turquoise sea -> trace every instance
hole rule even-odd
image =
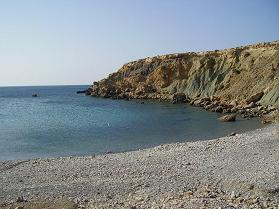
[[[76,91],[85,89],[89,86],[34,86],[30,87],[0,87],[0,160],[25,159],[42,157],[77,156],[99,154],[110,152],[118,152],[146,148],[167,143],[192,141],[209,139],[226,135],[232,132],[242,132],[262,127],[261,123],[257,119],[249,120],[243,120],[231,123],[226,123],[218,121],[219,114],[205,111],[201,109],[184,104],[178,104],[174,105],[166,102],[146,101],[142,104],[138,101],[128,101],[97,98],[76,94]],[[38,93],[38,97],[32,97],[33,93]]]

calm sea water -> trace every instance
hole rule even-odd
[[[46,87],[0,87],[0,160],[15,159],[27,159],[41,157],[49,157],[99,154],[109,152],[118,152],[151,147],[165,143],[180,142],[209,139],[226,135],[232,132],[241,132],[258,128],[262,126],[258,120],[244,120],[231,123],[218,122],[217,117],[221,116],[216,113],[207,112],[200,109],[183,104],[177,105],[152,101],[145,101],[145,105],[135,101],[127,101],[96,98],[76,94],[76,90],[84,90],[87,86],[50,86]],[[35,92],[40,96],[35,98],[31,96]]]

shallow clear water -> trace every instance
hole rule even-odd
[[[87,86],[54,86],[50,87],[0,87],[0,160],[13,159],[25,159],[41,157],[48,157],[97,154],[108,152],[117,152],[150,147],[166,143],[191,141],[203,139],[208,139],[226,135],[232,132],[241,132],[258,128],[262,126],[258,120],[244,120],[231,123],[226,123],[218,121],[219,114],[205,111],[200,109],[183,104],[176,105],[151,101],[145,101],[145,105],[135,101],[112,100],[80,95],[76,94],[76,90],[84,90]],[[40,96],[35,98],[31,96],[35,92]]]

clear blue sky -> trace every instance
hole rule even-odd
[[[162,54],[191,51],[219,49],[266,41],[279,40],[279,0],[273,0],[138,0],[5,0],[0,0],[0,86],[15,85],[43,85],[66,84],[89,84],[104,77],[109,73],[115,71],[125,63],[137,59]]]

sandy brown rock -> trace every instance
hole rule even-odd
[[[126,64],[115,73],[110,74],[107,78],[93,84],[89,89],[92,96],[99,96],[107,98],[115,98],[123,99],[127,98],[134,99],[151,99],[171,100],[175,94],[185,94],[186,98],[192,100],[214,97],[226,104],[246,105],[252,102],[257,103],[257,105],[279,107],[279,41],[264,43],[228,49],[203,52],[193,52],[177,54],[172,54],[137,60]]]
[[[235,114],[231,114],[229,115],[225,115],[219,118],[219,120],[223,121],[224,122],[232,122],[236,120],[236,115]]]
[[[249,104],[257,102],[263,97],[264,93],[265,92],[260,92],[258,93],[257,93],[253,95],[247,99],[246,100],[247,104]]]

